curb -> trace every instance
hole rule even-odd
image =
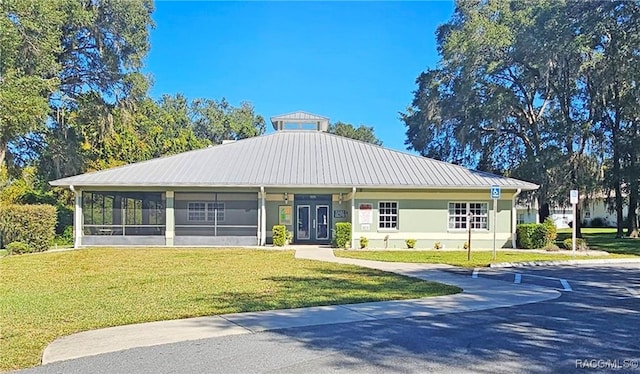
[[[523,267],[548,266],[578,265],[601,265],[612,264],[633,263],[638,264],[640,263],[640,259],[628,258],[621,258],[617,259],[599,259],[569,260],[547,261],[510,262],[489,264],[489,268],[500,268]]]

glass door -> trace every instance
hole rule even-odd
[[[325,205],[316,205],[316,230],[315,234],[316,236],[316,240],[325,240],[329,239],[329,206]]]
[[[311,212],[310,205],[297,205],[297,217],[296,240],[310,240],[310,214]]]

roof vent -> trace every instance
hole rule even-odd
[[[301,111],[271,117],[271,121],[273,126],[276,131],[289,130],[310,130],[324,132],[328,132],[329,122],[329,118]]]

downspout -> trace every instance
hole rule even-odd
[[[352,187],[351,206],[351,222],[352,226],[351,233],[351,248],[356,248],[355,243],[355,203],[356,187]]]
[[[265,191],[264,186],[261,186],[260,189],[261,196],[260,223],[260,245],[263,246],[266,244],[266,209],[265,205],[266,195]]]
[[[512,227],[512,248],[516,248],[517,237],[516,235],[517,217],[516,200],[521,191],[519,187],[516,192],[512,198],[512,221],[511,219]]]
[[[82,245],[83,223],[82,200],[82,191],[77,191],[72,184],[69,187],[72,192],[73,192],[75,197],[74,216],[74,248],[78,248]]]

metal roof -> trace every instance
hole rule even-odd
[[[326,187],[391,188],[451,189],[486,188],[492,185],[513,189],[533,190],[539,188],[536,184],[468,169],[461,166],[384,148],[379,146],[319,131],[280,131],[275,133],[123,166],[61,179],[50,183],[57,186],[108,186],[217,187]]]

